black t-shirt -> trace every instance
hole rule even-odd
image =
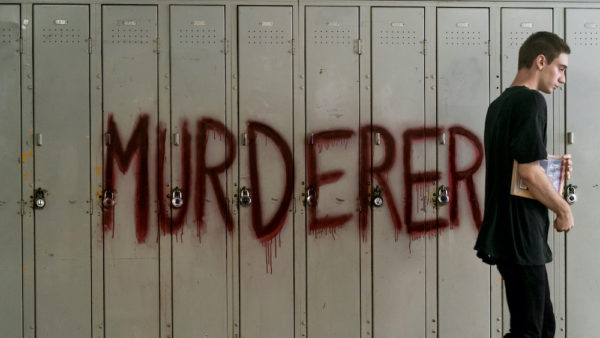
[[[537,91],[520,86],[508,88],[490,105],[486,116],[484,138],[486,160],[485,203],[484,218],[475,246],[478,256],[487,263],[508,262],[520,265],[542,265],[552,260],[552,254],[547,242],[549,228],[548,209],[538,201],[511,195],[510,190],[513,163],[515,159],[520,163],[528,163],[547,158],[546,145],[547,110],[544,97]]]

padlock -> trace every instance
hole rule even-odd
[[[372,193],[371,200],[373,206],[376,207],[381,207],[383,204],[384,203],[382,195],[382,191],[380,187],[378,186],[377,185]]]
[[[312,206],[316,203],[316,199],[315,190],[313,187],[309,187],[306,189],[305,204],[308,206]]]
[[[245,207],[251,205],[252,202],[250,192],[248,188],[244,187],[243,186],[240,190],[239,197],[239,205]]]
[[[45,193],[43,189],[42,188],[38,188],[35,190],[34,197],[34,202],[35,208],[40,209],[44,208],[46,203],[45,198]]]
[[[115,204],[114,193],[110,190],[108,189],[104,191],[104,192],[102,200],[102,206],[105,208],[112,208]]]
[[[566,201],[570,204],[574,204],[577,200],[577,197],[575,193],[575,188],[576,190],[577,186],[570,184],[565,187],[564,197]]]
[[[178,188],[180,187],[177,187],[172,191],[171,196],[171,204],[173,208],[180,208],[182,205],[183,207],[183,196],[182,191]]]
[[[437,205],[442,206],[447,205],[450,201],[449,193],[447,187],[443,185],[441,185],[438,190],[436,197]]]

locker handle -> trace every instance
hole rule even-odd
[[[247,145],[247,141],[248,141],[247,137],[247,133],[245,132],[243,133],[242,134],[242,145],[245,145],[243,146]]]
[[[572,132],[567,132],[567,143],[570,144],[574,144],[574,133]]]
[[[180,133],[177,132],[173,134],[173,142],[175,146],[179,146],[180,144]]]
[[[446,145],[446,133],[444,132],[440,135],[439,142],[442,145]]]
[[[376,135],[376,145],[380,145],[381,143],[381,133],[377,132]]]
[[[108,133],[105,133],[105,143],[107,146],[111,144],[111,137],[110,133],[106,132]]]
[[[43,142],[43,137],[42,133],[39,133],[36,135],[37,141],[36,140],[37,146],[42,146]]]

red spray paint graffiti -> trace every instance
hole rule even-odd
[[[125,149],[123,149],[122,143],[117,125],[114,121],[112,114],[109,114],[107,126],[108,144],[106,148],[106,155],[104,173],[104,189],[117,192],[115,188],[116,183],[114,162],[116,162],[121,173],[127,173],[133,158],[137,153],[137,162],[135,171],[136,175],[135,211],[136,237],[139,243],[144,243],[147,237],[149,225],[149,174],[148,161],[149,137],[148,133],[149,121],[149,116],[143,113],[139,118],[137,123]],[[103,212],[104,231],[112,230],[114,235],[114,208],[106,208]]]
[[[441,173],[438,171],[413,172],[411,167],[412,161],[412,146],[414,142],[419,141],[423,142],[431,138],[435,139],[442,130],[434,127],[426,127],[424,128],[416,128],[406,130],[403,135],[403,156],[405,204],[405,218],[407,225],[407,230],[409,234],[413,235],[436,230],[436,224],[439,229],[445,228],[449,222],[445,219],[439,218],[436,223],[436,219],[421,221],[414,221],[412,217],[413,201],[413,187],[417,185],[425,185],[435,182],[441,178]]]
[[[248,121],[249,161],[248,160],[251,190],[255,196],[251,205],[252,221],[252,225],[256,235],[259,240],[264,243],[271,240],[281,231],[286,219],[287,213],[293,194],[294,175],[293,158],[292,152],[289,146],[283,137],[276,131],[267,125],[256,121]],[[267,223],[263,223],[259,177],[258,173],[257,138],[258,133],[262,134],[274,143],[282,157],[283,163],[285,167],[285,180],[283,193],[280,205],[272,217]]]
[[[172,209],[174,215],[171,219],[171,209],[168,202],[168,196],[165,191],[164,176],[164,168],[166,157],[165,147],[167,130],[163,127],[159,127],[159,131],[157,157],[157,181],[156,185],[159,216],[159,224],[163,234],[172,233],[177,233],[182,231],[186,219],[189,203],[185,203],[178,209]],[[189,133],[187,120],[183,120],[181,130],[182,137],[181,166],[181,171],[182,185],[181,190],[184,196],[189,195],[191,191],[191,182],[192,178],[191,165],[191,134]]]
[[[206,199],[206,177],[208,177],[213,187],[220,213],[228,231],[233,231],[233,220],[227,200],[225,191],[218,176],[225,172],[232,164],[234,160],[236,151],[233,135],[222,122],[209,118],[202,118],[197,125],[198,133],[196,141],[197,150],[196,177],[196,187],[195,191],[196,195],[195,204],[196,214],[197,234],[200,238],[202,228],[207,224],[204,219]],[[213,166],[208,167],[206,162],[207,142],[210,131],[225,138],[225,158],[223,162]]]
[[[453,226],[459,225],[458,210],[458,182],[465,181],[472,215],[475,226],[478,230],[483,220],[473,177],[473,175],[478,171],[482,164],[484,151],[482,143],[474,133],[461,126],[453,126],[448,129],[450,137],[449,144],[449,160],[450,196],[450,221]],[[456,164],[457,158],[457,136],[461,136],[470,141],[476,151],[475,158],[472,165],[465,169],[459,171]]]
[[[414,144],[435,138],[444,129],[432,127],[407,129],[403,134],[402,165],[404,184],[404,223],[401,218],[398,206],[387,178],[395,164],[396,146],[392,133],[382,126],[364,126],[360,129],[359,170],[359,225],[363,239],[368,227],[370,182],[371,173],[375,183],[381,186],[393,225],[397,233],[406,225],[407,233],[412,236],[458,224],[458,191],[460,182],[465,182],[471,214],[476,227],[480,226],[482,214],[475,188],[474,175],[480,170],[483,163],[483,146],[478,137],[472,132],[462,126],[453,126],[448,129],[450,137],[448,158],[451,200],[449,208],[450,220],[441,218],[419,221],[413,219],[414,187],[423,189],[441,178],[441,171],[414,171],[412,149]],[[251,120],[248,124],[250,186],[253,191],[252,226],[258,240],[264,243],[272,241],[281,231],[285,223],[292,198],[295,178],[293,156],[290,146],[276,130],[266,124]],[[183,119],[181,129],[182,137],[181,166],[182,190],[187,193],[187,200],[191,201],[192,189],[198,236],[205,225],[207,179],[211,184],[217,200],[218,209],[228,231],[233,231],[233,218],[226,195],[226,179],[224,188],[221,177],[231,166],[237,154],[233,135],[222,122],[204,117],[197,122],[195,174],[192,169],[192,136],[188,129],[188,122]],[[149,190],[149,117],[146,113],[140,116],[125,147],[120,137],[118,128],[111,113],[108,117],[106,130],[110,140],[106,148],[104,175],[104,188],[116,192],[116,164],[122,174],[129,170],[132,160],[136,157],[135,225],[137,241],[142,244],[147,239],[150,214],[148,194]],[[281,183],[283,191],[281,202],[269,221],[263,221],[259,180],[258,148],[256,140],[259,133],[276,146],[284,166],[285,178]],[[349,129],[332,129],[316,132],[306,141],[307,188],[312,188],[317,202],[320,187],[338,181],[346,172],[341,169],[319,172],[317,154],[336,145],[347,145],[356,132]],[[164,234],[182,232],[188,210],[187,203],[180,209],[171,213],[165,189],[165,169],[167,130],[159,126],[158,131],[156,192],[158,197],[159,226]],[[335,233],[335,229],[343,226],[353,217],[353,213],[329,214],[336,210],[327,210],[328,214],[318,217],[316,203],[308,208],[308,232],[313,233],[324,231]],[[225,157],[222,162],[211,166],[206,163],[209,133],[225,142]],[[474,147],[474,162],[466,168],[457,168],[457,141],[462,137]],[[383,142],[382,160],[377,163],[372,163],[371,137],[377,132]],[[103,213],[104,231],[114,231],[114,209],[106,208]],[[195,176],[195,185],[191,177]]]
[[[367,126],[361,127],[361,148],[360,152],[361,162],[359,184],[360,208],[359,225],[364,240],[366,234],[370,207],[369,202],[369,192],[368,185],[371,172],[374,178],[381,186],[392,221],[397,233],[402,229],[402,222],[391,188],[388,183],[387,174],[392,168],[396,159],[396,148],[394,139],[391,133],[381,126],[374,125],[373,127]],[[383,160],[376,165],[371,163],[372,159],[371,148],[372,135],[380,135],[381,140],[383,140],[384,150]]]
[[[309,217],[308,226],[308,230],[312,233],[325,230],[334,231],[334,229],[342,226],[354,216],[351,213],[341,214],[331,216],[328,214],[323,217],[317,217],[317,208],[319,196],[319,188],[324,185],[333,183],[340,179],[344,174],[344,170],[333,170],[321,173],[318,172],[317,153],[317,148],[322,151],[323,148],[327,148],[335,144],[347,144],[348,140],[355,135],[354,130],[344,129],[335,129],[315,133],[307,139],[306,144],[307,180],[307,190],[312,189],[316,205],[308,207],[308,213]]]

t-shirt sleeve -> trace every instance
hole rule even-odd
[[[512,135],[510,143],[510,149],[513,156],[519,163],[529,163],[547,158],[546,143],[546,125],[547,119],[546,104],[542,95],[534,92],[523,97],[518,103],[512,113],[512,121],[511,125],[512,131]]]

